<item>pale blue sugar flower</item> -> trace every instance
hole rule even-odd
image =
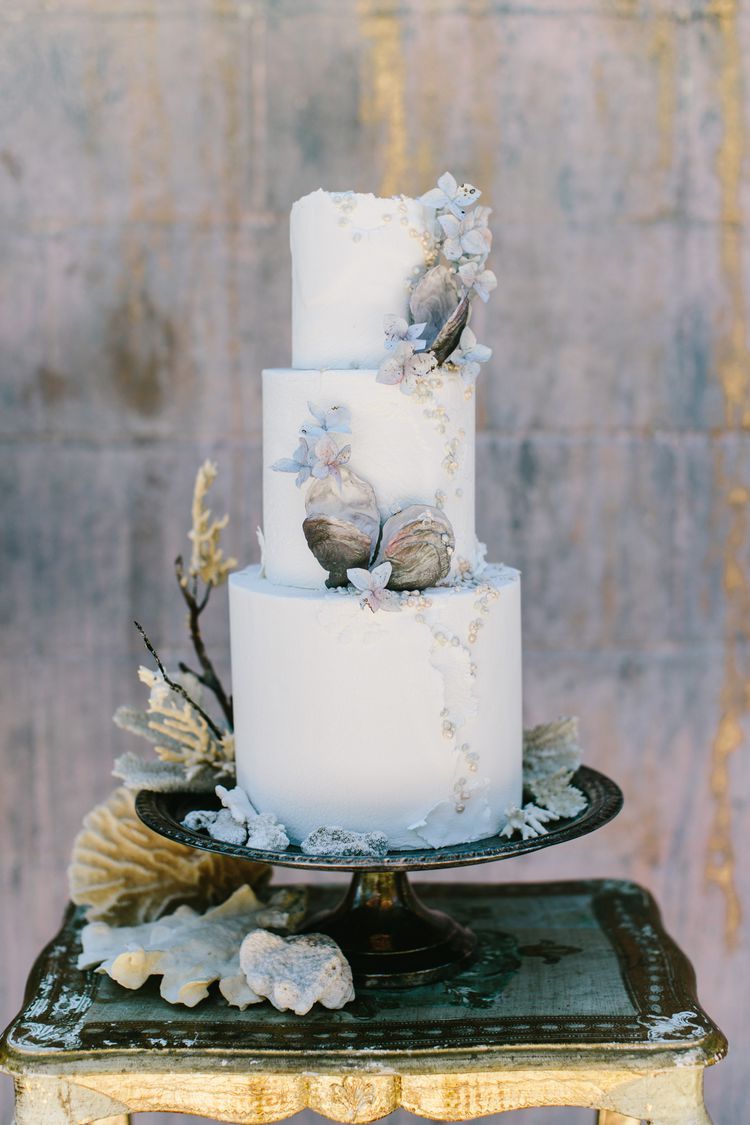
[[[463,330],[459,342],[459,346],[449,357],[449,362],[459,369],[462,379],[468,384],[473,384],[480,373],[480,365],[490,359],[492,354],[491,348],[477,343],[476,336],[467,325]]]
[[[490,269],[483,269],[481,264],[471,261],[460,266],[458,270],[459,277],[467,292],[473,289],[483,302],[487,302],[490,294],[497,286],[497,280],[495,275]]]
[[[436,187],[421,196],[419,200],[422,204],[440,209],[447,209],[458,219],[462,219],[465,215],[467,210],[477,202],[481,195],[481,191],[469,183],[459,185],[452,174],[446,172],[439,179]]]
[[[307,403],[313,421],[303,421],[299,433],[310,442],[316,441],[326,433],[351,433],[351,413],[349,408],[342,404],[335,404],[327,408],[318,407],[311,402]]]
[[[473,222],[474,212],[461,221],[452,214],[446,214],[438,216],[438,220],[444,232],[445,236],[442,246],[442,251],[446,259],[450,261],[457,261],[465,257],[478,257],[485,259],[491,247],[491,234],[487,227]]]
[[[283,458],[273,463],[271,467],[274,471],[297,473],[296,484],[299,488],[310,478],[315,460],[304,437],[300,441],[299,446],[291,458]]]
[[[401,341],[397,345],[393,353],[385,358],[381,364],[375,381],[385,384],[399,385],[402,392],[406,394],[412,394],[416,391],[419,381],[437,365],[436,357],[431,353],[416,355],[413,341]]]
[[[401,341],[408,341],[413,343],[415,351],[423,350],[426,346],[426,341],[419,339],[427,326],[427,322],[409,325],[405,318],[389,314],[384,317],[385,348],[390,351],[394,350]]]
[[[360,603],[363,608],[366,606],[374,613],[381,609],[388,611],[398,611],[401,607],[400,599],[386,588],[392,572],[392,565],[390,561],[386,561],[369,571],[363,568],[353,568],[347,570],[347,577],[352,584],[361,594]]]
[[[339,450],[335,440],[325,433],[317,442],[314,448],[313,460],[311,471],[313,476],[317,479],[324,479],[330,475],[341,489],[342,484],[340,468],[350,461],[351,451],[351,445],[347,445]]]

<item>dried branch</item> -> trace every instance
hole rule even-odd
[[[231,697],[226,693],[205,647],[200,628],[200,617],[208,602],[212,585],[208,586],[202,601],[198,601],[194,584],[189,582],[184,570],[183,558],[179,555],[175,561],[175,570],[179,588],[188,609],[188,622],[191,641],[202,670],[202,674],[195,674],[200,683],[213,692],[229,727],[233,729],[233,709]],[[184,671],[188,668],[181,664],[180,669]]]
[[[183,686],[170,678],[158,654],[143,628],[138,621],[133,621],[143,639],[145,646],[156,662],[159,671],[164,681],[173,692],[182,697],[203,720],[220,743],[225,734],[210,717],[190,696]]]

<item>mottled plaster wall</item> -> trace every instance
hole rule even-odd
[[[746,733],[750,698],[750,359],[748,355],[747,134],[750,11],[737,0],[402,0],[204,0],[6,0],[0,8],[0,281],[2,576],[0,855],[0,1019],[13,1014],[32,955],[55,928],[65,897],[66,854],[83,813],[110,788],[109,762],[129,742],[109,722],[116,704],[137,699],[135,615],[146,623],[168,658],[183,649],[183,615],[170,578],[171,559],[182,544],[194,468],[207,453],[219,459],[233,554],[252,560],[260,514],[260,368],[289,362],[287,215],[292,199],[320,185],[418,193],[447,166],[481,185],[495,210],[497,293],[480,323],[495,356],[480,388],[479,525],[492,556],[519,565],[525,574],[525,710],[529,723],[571,710],[580,714],[589,758],[621,780],[628,800],[620,820],[588,841],[478,874],[498,878],[610,875],[637,878],[658,893],[669,926],[696,962],[702,998],[733,1041],[733,1056],[708,1077],[709,1101],[717,1125],[736,1125],[746,1117],[750,1023],[742,986],[750,972],[743,917],[749,902]],[[226,651],[226,612],[214,615],[212,641]],[[563,1111],[524,1119],[581,1122],[587,1115]]]

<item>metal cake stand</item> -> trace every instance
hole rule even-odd
[[[327,934],[339,944],[351,965],[356,985],[366,988],[399,988],[416,986],[452,975],[471,959],[476,949],[475,934],[444,913],[429,909],[421,903],[407,879],[412,871],[459,867],[511,858],[576,839],[603,826],[617,815],[623,804],[622,790],[611,780],[594,769],[582,766],[571,781],[585,794],[587,806],[579,815],[551,823],[546,834],[526,841],[495,836],[472,843],[423,850],[391,851],[378,858],[363,856],[334,857],[309,855],[293,844],[284,852],[260,850],[213,840],[207,834],[185,828],[181,822],[191,810],[220,808],[220,800],[211,794],[139,792],[136,799],[136,813],[147,826],[164,837],[189,846],[277,866],[353,873],[349,888],[337,908],[310,918],[302,930]]]

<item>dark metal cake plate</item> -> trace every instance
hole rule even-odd
[[[407,880],[410,871],[458,867],[510,858],[573,840],[598,829],[616,816],[624,803],[620,788],[604,775],[588,767],[580,767],[572,782],[586,795],[587,807],[577,816],[550,823],[547,834],[526,840],[493,836],[483,840],[435,849],[390,851],[381,857],[361,856],[336,857],[308,855],[294,844],[284,851],[267,851],[212,840],[207,834],[185,828],[181,822],[190,810],[220,808],[219,799],[210,794],[139,792],[135,809],[145,825],[164,837],[189,846],[277,866],[353,872],[352,881],[342,902],[333,910],[311,917],[304,930],[329,934],[340,945],[351,965],[358,987],[411,987],[449,976],[473,958],[477,941],[470,931],[442,912],[427,909],[418,899]]]

